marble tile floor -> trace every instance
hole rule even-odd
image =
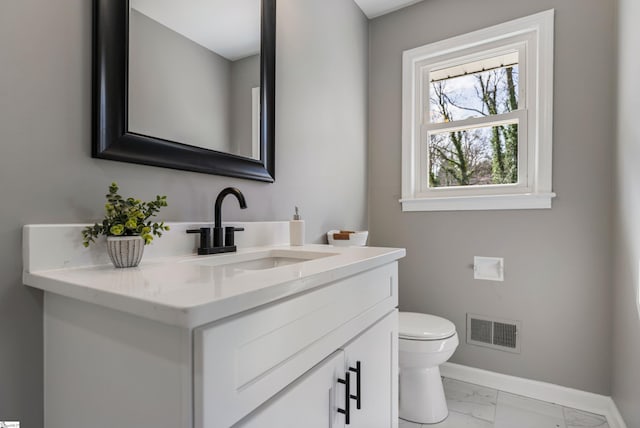
[[[419,424],[401,420],[398,428],[609,428],[606,417],[545,402],[523,397],[484,387],[451,379],[444,378],[443,382],[449,410],[449,417],[443,422],[436,424]]]

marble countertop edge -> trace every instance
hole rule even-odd
[[[313,244],[299,247],[281,246],[267,246],[242,249],[238,254],[250,254],[254,252],[277,249],[326,252],[334,256],[305,262],[294,265],[259,271],[229,279],[214,277],[210,268],[191,263],[202,257],[219,257],[189,255],[161,257],[144,261],[137,269],[116,269],[107,265],[54,269],[23,273],[23,284],[48,292],[113,309],[167,324],[187,328],[193,328],[307,291],[392,262],[405,256],[405,249],[370,247],[337,247]]]

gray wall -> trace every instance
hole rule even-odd
[[[370,24],[369,199],[369,219],[372,244],[407,247],[407,257],[400,262],[400,310],[423,311],[453,320],[460,335],[465,335],[465,314],[469,312],[518,320],[522,321],[522,353],[518,355],[464,344],[464,339],[451,361],[471,366],[605,394],[610,392],[611,305],[610,301],[612,150],[615,47],[615,10],[611,2],[598,0],[484,0],[429,0],[374,20]],[[556,9],[555,58],[554,176],[553,187],[558,195],[551,210],[402,213],[399,202],[401,187],[401,64],[402,51],[551,8]],[[501,283],[472,280],[473,255],[505,257],[505,281]]]
[[[231,62],[223,57],[200,45],[139,12],[132,9],[130,17],[129,99],[129,131],[149,135],[196,146],[227,152],[231,151],[230,111],[229,106],[231,97],[230,82]]]
[[[613,337],[612,394],[617,405],[629,427],[640,427],[640,371],[637,366],[640,361],[640,281],[638,269],[640,262],[640,194],[638,190],[640,183],[640,130],[637,119],[638,103],[640,99],[640,83],[638,76],[640,61],[638,50],[640,43],[640,29],[637,24],[640,17],[640,3],[636,0],[619,0],[619,39],[617,123],[618,128],[616,168],[616,181],[617,197],[614,284],[613,321]]]
[[[230,75],[230,122],[231,146],[234,153],[248,157],[252,157],[252,88],[260,86],[260,55],[258,54],[231,62]]]
[[[0,417],[21,420],[26,428],[42,427],[42,294],[21,285],[21,229],[24,224],[89,221],[100,217],[107,184],[116,179],[124,194],[148,198],[167,193],[170,206],[163,213],[163,219],[178,221],[213,220],[213,198],[227,185],[238,186],[245,194],[249,208],[241,213],[234,200],[225,203],[224,218],[231,220],[287,220],[298,204],[307,222],[307,242],[320,242],[327,229],[345,227],[366,228],[366,159],[367,21],[353,3],[342,0],[278,0],[277,61],[276,184],[269,184],[102,160],[90,159],[91,89],[91,2],[84,0],[4,0],[0,4],[0,250]]]

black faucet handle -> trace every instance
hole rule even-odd
[[[208,254],[208,250],[210,249],[211,245],[211,227],[203,227],[198,229],[189,229],[185,232],[192,234],[200,234],[200,246],[198,249],[198,254]]]
[[[235,238],[234,233],[237,232],[246,230],[242,227],[237,227],[229,226],[231,227],[226,227],[224,228],[225,232],[224,244],[226,247],[230,247],[235,245]]]
[[[200,227],[202,228],[194,229],[189,229],[185,232],[192,234],[197,234],[195,233],[204,234],[210,234],[211,232],[211,228],[209,227]]]

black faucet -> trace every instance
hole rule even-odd
[[[239,189],[230,187],[229,187],[222,190],[218,195],[215,202],[214,209],[213,247],[223,247],[222,209],[222,204],[225,197],[231,194],[237,198],[241,209],[246,209],[247,207],[244,196]],[[226,233],[226,238],[231,237],[231,242],[224,241],[224,246],[233,246],[233,232],[243,230],[243,228],[238,228],[228,227]]]
[[[235,245],[234,233],[237,231],[243,231],[245,228],[228,227],[222,228],[222,204],[225,197],[231,194],[237,198],[241,209],[246,209],[247,207],[244,196],[240,190],[236,188],[229,187],[222,190],[218,195],[215,201],[214,210],[213,245],[211,241],[212,236],[212,232],[211,228],[189,229],[187,233],[200,233],[200,246],[198,249],[198,255],[204,255],[231,252],[235,252],[237,249]]]

